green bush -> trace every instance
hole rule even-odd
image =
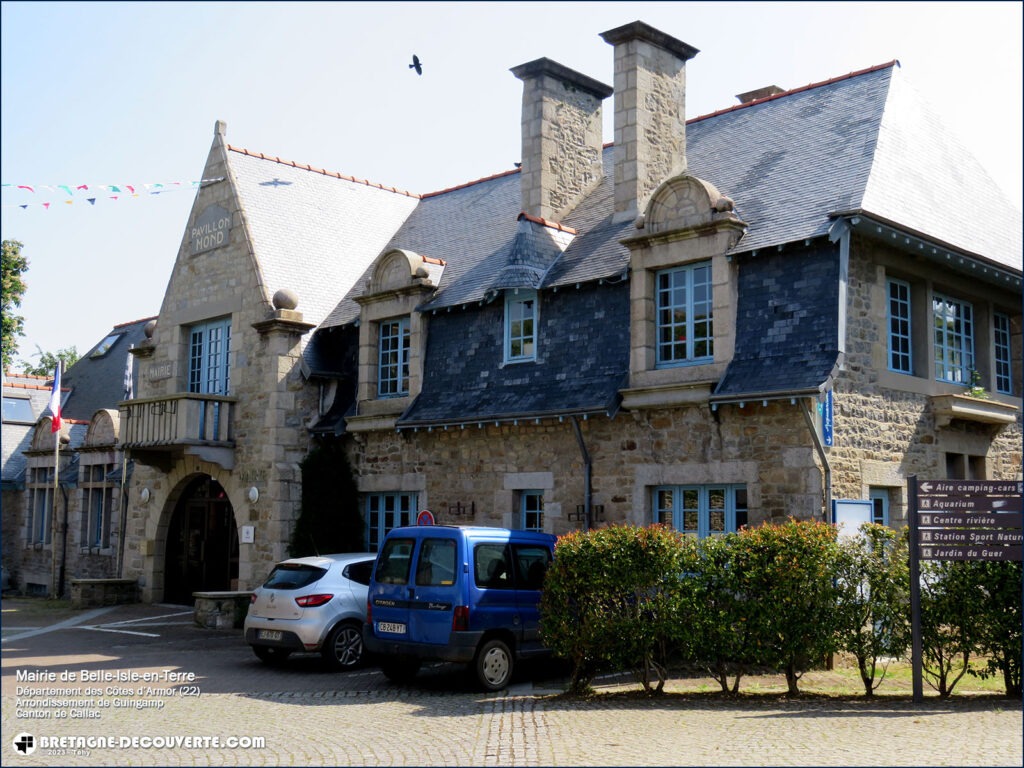
[[[684,554],[695,550],[684,542],[681,534],[659,525],[645,528],[615,526],[586,533],[573,533],[558,539],[554,561],[546,576],[541,605],[541,632],[545,643],[558,655],[573,662],[570,690],[578,693],[589,690],[594,674],[602,667],[633,670],[647,691],[662,691],[666,679],[668,656],[686,621],[686,581],[682,574],[692,565],[685,562]],[[658,680],[652,690],[651,672]]]
[[[837,649],[851,653],[856,659],[866,695],[870,697],[883,680],[890,661],[903,657],[910,644],[910,633],[908,539],[906,529],[901,533],[877,524],[864,524],[859,529],[860,535],[846,538],[840,542],[840,556],[837,568]]]
[[[742,529],[733,540],[735,546],[733,565],[737,573],[737,589],[746,605],[746,619],[753,642],[751,649],[755,662],[784,672],[790,694],[798,694],[798,680],[808,668],[821,664],[835,649],[837,588],[834,577],[839,553],[834,526],[819,522],[789,520],[784,523]]]

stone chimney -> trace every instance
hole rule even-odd
[[[614,47],[614,69],[615,221],[634,219],[643,212],[652,192],[664,181],[687,171],[685,129],[685,63],[697,54],[698,50],[638,20],[600,34],[602,38]]]
[[[545,57],[513,68],[511,72],[524,83],[521,125],[522,132],[521,181],[522,211],[529,215],[558,223],[589,192],[601,182],[603,175],[602,152],[602,101],[613,93],[609,87]]]

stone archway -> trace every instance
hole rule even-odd
[[[192,480],[178,499],[168,527],[165,548],[164,583],[164,602],[190,605],[194,602],[193,593],[199,591],[227,591],[236,588],[238,576],[239,546],[233,508],[223,487],[215,480],[206,474]]]

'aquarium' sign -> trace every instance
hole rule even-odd
[[[218,205],[211,205],[206,208],[196,219],[190,230],[190,254],[195,256],[227,244],[230,238],[231,224],[231,214],[225,209]]]

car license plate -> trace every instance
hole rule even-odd
[[[282,632],[273,630],[259,630],[257,639],[273,641],[280,641],[282,638]]]
[[[406,625],[402,623],[384,622],[377,622],[377,628],[378,632],[396,634],[406,634]]]

